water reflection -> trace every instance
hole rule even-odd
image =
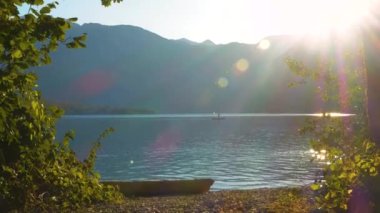
[[[120,114],[111,115],[109,114],[105,115],[99,114],[101,115],[65,115],[64,118],[122,118],[207,118],[216,116],[214,113],[192,113],[190,114],[132,114],[134,115],[126,114]],[[355,114],[346,113],[330,112],[324,113],[220,113],[221,116],[226,117],[236,118],[243,117],[325,117],[344,117],[355,116]]]
[[[58,137],[62,137],[64,132],[70,129],[76,129],[77,136],[71,145],[80,158],[84,158],[99,133],[108,127],[114,127],[116,132],[112,134],[104,141],[96,163],[96,168],[101,174],[103,179],[139,180],[212,178],[216,181],[213,186],[212,190],[229,189],[245,189],[263,187],[293,186],[312,182],[319,165],[310,161],[308,138],[298,135],[297,130],[303,122],[305,116],[314,116],[314,114],[222,114],[226,119],[219,121],[212,120],[212,114],[128,115],[65,116],[58,124]]]

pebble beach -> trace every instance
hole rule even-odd
[[[165,212],[171,213],[174,212],[258,212],[262,213],[277,212],[281,213],[290,212],[294,213],[301,212],[311,212],[316,208],[311,191],[308,186],[295,188],[269,188],[246,190],[230,190],[210,192],[194,195],[170,196],[144,197],[127,197],[124,203],[116,205],[97,205],[81,210],[84,212],[134,212],[138,213],[149,212],[154,212],[158,213]]]

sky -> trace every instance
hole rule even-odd
[[[218,44],[231,42],[256,43],[267,36],[285,34],[322,34],[333,28],[345,28],[349,25],[357,23],[367,12],[371,0],[125,0],[121,3],[105,8],[100,5],[100,0],[60,0],[58,8],[52,14],[63,17],[79,17],[78,23],[99,23],[107,25],[135,25],[170,39],[186,38],[199,43],[208,39]]]

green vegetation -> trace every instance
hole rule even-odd
[[[67,38],[66,34],[76,19],[66,19],[50,16],[51,11],[59,4],[55,2],[46,4],[44,0],[0,0],[0,183],[0,209],[6,211],[12,210],[29,211],[68,211],[92,205],[108,203],[121,203],[124,197],[112,187],[102,185],[99,181],[100,177],[94,170],[96,151],[100,145],[100,140],[112,130],[106,131],[94,142],[94,146],[84,161],[79,161],[68,145],[75,135],[71,132],[67,133],[63,141],[55,141],[55,123],[64,112],[57,107],[45,105],[37,88],[37,77],[32,69],[51,63],[50,53],[58,48],[62,44],[69,48],[85,48],[85,34]],[[375,144],[368,138],[367,115],[363,75],[364,69],[359,69],[352,60],[363,57],[361,51],[350,51],[360,53],[348,55],[341,53],[342,59],[334,61],[336,52],[318,58],[317,68],[311,70],[305,65],[294,60],[289,60],[288,65],[297,74],[303,77],[323,82],[323,87],[318,88],[322,98],[327,103],[335,102],[349,112],[357,114],[352,118],[323,117],[311,119],[301,132],[313,134],[312,144],[318,159],[325,163],[324,176],[310,187],[320,193],[316,201],[323,209],[345,210],[349,208],[348,202],[359,188],[366,188],[365,182],[369,176],[377,176],[380,163],[380,153]],[[303,198],[299,190],[282,190],[242,192],[238,193],[223,192],[193,197],[174,197],[165,204],[174,206],[163,206],[162,198],[153,198],[149,206],[145,205],[143,197],[121,205],[130,210],[136,209],[150,211],[154,208],[170,209],[182,211],[192,208],[196,211],[250,211],[303,212],[310,210],[312,205],[307,198]],[[113,2],[119,2],[123,0],[101,0],[103,6],[108,6]],[[28,5],[27,14],[20,14],[19,7]]]
[[[57,104],[53,104],[58,106],[64,110],[66,115],[68,114],[75,115],[81,115],[85,114],[89,115],[100,114],[153,114],[156,112],[153,110],[141,108],[119,107],[92,105],[79,104],[63,103],[55,103]]]
[[[336,211],[346,210],[355,207],[355,201],[361,191],[368,195],[369,193],[365,183],[369,177],[377,175],[380,162],[380,153],[374,142],[369,139],[367,119],[367,111],[365,75],[366,70],[363,63],[363,56],[360,45],[354,46],[339,47],[332,48],[326,53],[320,55],[314,65],[301,63],[299,60],[291,59],[287,60],[288,65],[295,74],[309,80],[313,80],[317,82],[319,95],[322,102],[327,106],[332,104],[339,105],[342,111],[356,114],[352,117],[336,117],[327,115],[316,118],[309,119],[306,124],[301,130],[302,133],[311,135],[312,154],[315,160],[325,164],[322,177],[315,182],[311,187],[316,191],[318,195],[316,200],[321,208]],[[367,206],[371,206],[375,203],[373,199],[371,202],[366,203]]]
[[[52,17],[49,13],[58,5],[58,1],[47,4],[42,0],[0,0],[0,6],[0,145],[0,210],[19,210],[23,211],[36,210],[45,211],[57,209],[62,211],[69,208],[76,208],[86,205],[99,202],[120,202],[123,198],[113,187],[106,187],[99,183],[99,175],[93,170],[96,150],[99,146],[99,140],[105,136],[108,131],[102,134],[97,140],[87,159],[83,162],[79,161],[69,146],[69,142],[73,137],[73,133],[67,133],[63,141],[59,142],[55,140],[55,124],[63,111],[53,106],[45,106],[36,85],[37,76],[31,70],[35,67],[51,63],[50,52],[56,50],[61,43],[70,48],[78,48],[85,47],[84,41],[87,35],[81,35],[71,38],[66,38],[66,33],[76,19],[67,19]],[[29,8],[27,14],[19,14],[19,7],[27,5]],[[105,6],[109,5],[111,1],[102,0]]]

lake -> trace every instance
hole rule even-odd
[[[297,130],[302,124],[306,116],[311,116],[315,114],[221,114],[224,119],[216,120],[213,114],[170,114],[162,115],[73,115],[65,116],[58,122],[58,139],[62,138],[63,133],[72,128],[76,131],[76,137],[71,146],[82,160],[87,154],[93,142],[103,130],[111,126],[116,130],[104,140],[96,161],[96,169],[101,175],[103,180],[149,180],[211,178],[215,180],[212,190],[235,189],[247,189],[267,187],[297,186],[312,182],[320,165],[310,162],[309,146],[307,137],[298,135]]]

